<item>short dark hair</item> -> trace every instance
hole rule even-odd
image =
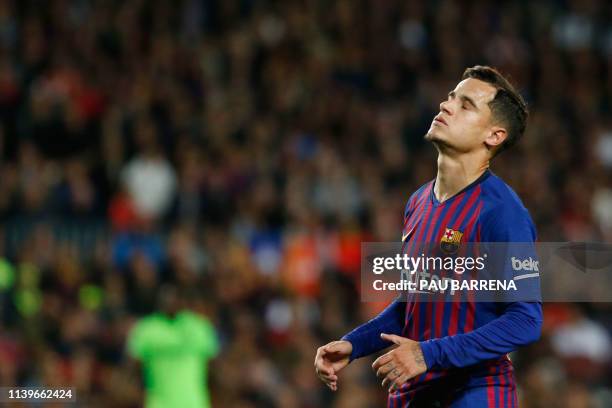
[[[477,65],[466,69],[461,79],[466,79],[471,78],[480,80],[490,84],[497,89],[494,99],[488,104],[495,119],[506,128],[507,134],[507,138],[495,152],[494,156],[516,144],[525,131],[528,114],[527,105],[522,97],[511,83],[498,71],[494,68],[487,66],[483,66]]]

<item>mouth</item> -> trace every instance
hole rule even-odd
[[[434,123],[438,123],[442,124],[446,126],[448,126],[447,122],[441,117],[440,116],[436,116],[434,119]]]

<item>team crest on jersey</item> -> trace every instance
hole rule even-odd
[[[444,233],[441,238],[440,247],[444,252],[449,253],[455,253],[457,250],[461,241],[463,234],[462,232],[448,228],[446,228]]]

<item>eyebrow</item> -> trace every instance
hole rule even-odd
[[[468,96],[464,95],[460,95],[459,97],[462,102],[466,102],[473,106],[477,111],[478,109],[478,108],[474,100]],[[456,92],[455,91],[451,91],[448,95],[449,97],[453,98],[456,96]]]

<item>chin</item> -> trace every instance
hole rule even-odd
[[[428,131],[425,136],[425,140],[433,142],[442,142],[443,140],[444,139],[432,131]]]
[[[433,132],[428,132],[425,136],[425,140],[431,142],[438,150],[445,151],[454,150],[454,146],[451,145],[448,140],[441,136]]]

